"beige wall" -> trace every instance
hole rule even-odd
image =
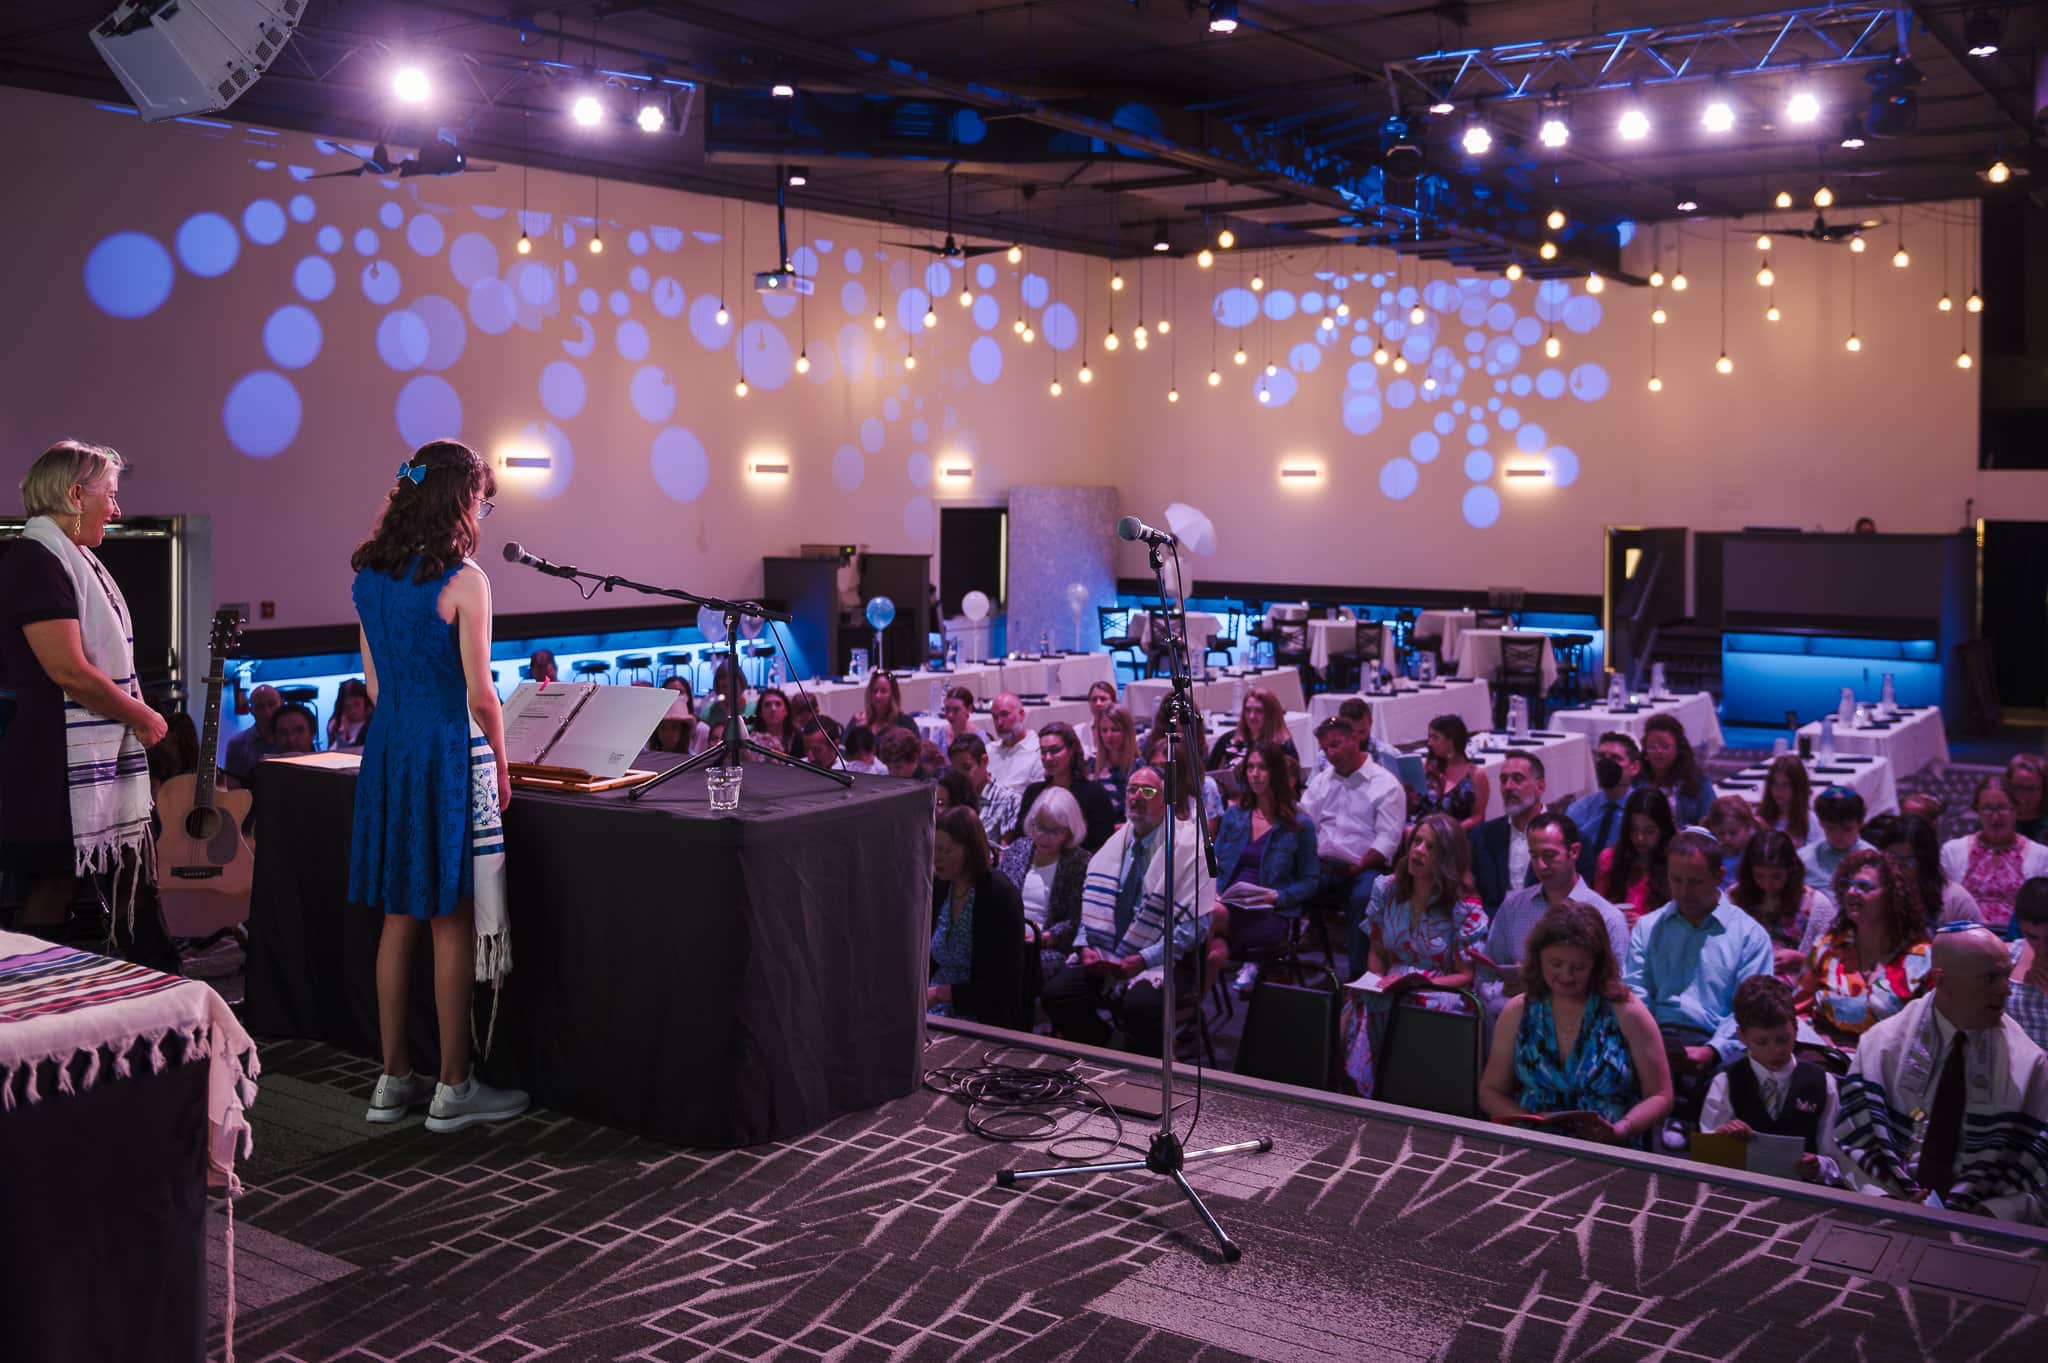
[[[1684,260],[1692,282],[1658,341],[1665,393],[1646,393],[1649,291],[1617,288],[1563,302],[1565,355],[1553,365],[1533,346],[1499,374],[1465,370],[1458,400],[1501,400],[1546,434],[1531,463],[1568,448],[1578,461],[1570,486],[1509,484],[1503,470],[1523,458],[1497,412],[1486,415],[1490,475],[1466,473],[1468,417],[1459,417],[1405,499],[1384,495],[1381,474],[1449,403],[1394,406],[1385,370],[1351,378],[1350,332],[1326,344],[1312,314],[1218,331],[1224,386],[1208,390],[1210,301],[1239,280],[1183,262],[1126,262],[1116,355],[1104,354],[1107,265],[1031,252],[1021,269],[990,256],[992,308],[942,299],[913,373],[901,361],[926,261],[891,247],[876,261],[872,226],[792,215],[791,236],[818,251],[818,291],[803,311],[768,317],[744,279],[773,260],[773,213],[736,206],[632,185],[603,186],[603,255],[588,255],[592,182],[536,173],[527,188],[538,250],[516,256],[518,170],[443,179],[294,179],[355,163],[308,136],[189,124],[156,126],[82,102],[0,89],[0,124],[37,130],[15,146],[16,211],[0,227],[13,261],[0,414],[18,465],[62,434],[116,443],[138,463],[124,496],[129,512],[211,515],[217,596],[277,602],[279,625],[347,619],[347,553],[369,525],[412,434],[456,434],[486,450],[559,438],[573,453],[550,474],[507,472],[483,553],[515,538],[548,557],[718,593],[759,590],[759,558],[811,541],[857,541],[885,551],[936,551],[935,502],[1000,498],[1013,484],[1112,484],[1149,521],[1182,499],[1213,517],[1220,546],[1196,577],[1599,591],[1601,526],[1612,523],[1847,525],[1860,514],[1898,531],[1954,528],[1975,489],[1975,377],[1953,369],[1960,318],[1935,314],[1941,245],[1933,225],[1908,227],[1916,267],[1892,271],[1885,241],[1859,262],[1860,356],[1845,354],[1847,249],[1781,241],[1773,255],[1784,322],[1765,324],[1749,230],[1731,236],[1730,377],[1716,376],[1718,227],[1696,223]],[[1028,312],[1040,333],[1085,331],[1096,382],[1077,383],[1078,345],[1058,356],[1066,396],[1047,396],[1056,351],[1012,334],[1023,277],[1036,275],[1075,318]],[[302,412],[294,434],[265,458],[233,395],[290,388]],[[1269,296],[1325,291],[1333,252],[1264,261]],[[692,315],[745,296],[751,396],[735,398],[732,335]],[[501,611],[568,605],[561,583],[500,568]],[[1141,354],[1130,343],[1140,275],[1154,325],[1172,279],[1175,334]],[[1496,301],[1479,278],[1461,282],[1511,325],[1539,307],[1530,281]],[[1291,398],[1261,407],[1254,387],[1269,349],[1287,371]],[[170,261],[168,295],[141,316],[110,316],[93,297],[134,310],[153,301],[152,262]],[[1492,381],[1538,383],[1554,367],[1565,396],[1494,394]],[[327,261],[337,280],[324,298],[300,293],[304,261]],[[1467,524],[1466,497],[1482,486],[1501,500],[1490,527]],[[209,213],[225,218],[235,261],[208,263]],[[1436,338],[1462,359],[1467,332],[1497,335],[1481,313]],[[1310,489],[1281,488],[1278,466],[1298,460],[1322,469]],[[417,398],[439,391],[460,397],[459,424]],[[786,480],[749,477],[753,459],[790,462]],[[361,276],[377,260],[398,279],[389,295]],[[799,344],[816,363],[808,377],[788,372]],[[1361,254],[1342,263],[1367,274],[1388,262]],[[1240,333],[1253,359],[1240,370],[1228,358]],[[1592,364],[1609,378],[1597,402],[1586,386]],[[1163,399],[1176,367],[1182,403]],[[890,325],[871,329],[879,293]],[[673,413],[647,405],[669,389]]]

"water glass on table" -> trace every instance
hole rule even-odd
[[[738,808],[744,766],[722,767],[714,766],[707,770],[707,787],[709,792],[711,812],[716,813],[734,813]]]

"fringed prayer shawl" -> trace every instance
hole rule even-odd
[[[75,856],[75,873],[82,878],[115,872],[115,917],[131,928],[136,889],[145,873],[153,876],[149,827],[152,805],[145,750],[126,724],[97,714],[67,695],[64,704],[67,757],[66,779]],[[28,521],[22,536],[42,546],[57,559],[71,582],[77,606],[82,647],[85,658],[133,698],[142,699],[134,664],[131,619],[119,588],[94,554],[71,541],[50,517],[37,515]],[[132,849],[135,884],[123,897],[120,875]]]
[[[507,874],[501,810],[498,801],[495,758],[485,736],[472,718],[470,725],[472,906],[474,937],[474,981],[491,985],[494,992],[489,1022],[479,1048],[486,1059],[490,1053],[497,1013],[497,992],[513,965],[507,906]]]
[[[1965,1033],[1966,1107],[1956,1165],[1957,1181],[1943,1205],[2040,1225],[2048,1208],[2048,1058],[2010,1018],[2001,1018],[1999,1027]],[[1835,1132],[1851,1180],[1864,1190],[1898,1197],[1912,1184],[1934,1083],[1941,1062],[1932,995],[1925,995],[1863,1034],[1839,1091],[1840,1105]]]
[[[208,1183],[225,1189],[228,1197],[227,1242],[228,1310],[225,1356],[232,1361],[234,1311],[232,1198],[241,1191],[233,1166],[254,1147],[245,1109],[255,1100],[260,1069],[254,1043],[216,992],[206,985],[23,935],[0,932],[0,1113],[126,1078],[132,1073],[132,1052],[144,1043],[152,1071],[161,1071],[170,1059],[164,1043],[173,1032],[183,1039],[181,1064],[208,1064]],[[40,1070],[47,1061],[54,1069],[55,1096],[43,1090]]]
[[[1130,830],[1128,823],[1118,829],[1091,860],[1083,886],[1081,922],[1084,944],[1106,954],[1135,955],[1158,942],[1167,932],[1165,839],[1163,827],[1157,834],[1144,875],[1140,900],[1128,929],[1119,940],[1115,930],[1115,909],[1121,887]],[[1191,822],[1181,821],[1174,826],[1173,918],[1183,921],[1199,911],[1200,886],[1207,879],[1197,830]],[[1159,986],[1163,981],[1164,965],[1147,968],[1136,978]],[[1208,925],[1202,925],[1201,938],[1206,938]]]

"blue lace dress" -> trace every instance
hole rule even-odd
[[[1587,1000],[1576,1043],[1568,1060],[1559,1057],[1552,1001],[1547,997],[1528,1001],[1516,1035],[1514,1065],[1520,1106],[1531,1114],[1580,1111],[1594,1111],[1610,1122],[1617,1121],[1641,1100],[1640,1085],[1618,1016],[1606,999],[1594,995]]]
[[[446,915],[474,893],[473,853],[487,850],[473,845],[472,796],[473,744],[485,744],[480,735],[473,737],[465,678],[456,629],[437,614],[440,595],[460,564],[424,583],[414,584],[411,564],[396,578],[365,569],[353,580],[352,597],[380,679],[376,721],[369,726],[355,796],[348,901],[422,919]],[[487,743],[481,750],[495,806],[495,771]]]
[[[957,986],[968,983],[972,978],[974,890],[970,889],[958,910],[951,910],[950,902],[936,915],[930,955],[933,966],[929,982],[933,985]],[[937,1016],[956,1016],[953,1005],[945,1002],[931,1004],[928,1011]]]

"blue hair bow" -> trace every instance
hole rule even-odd
[[[398,467],[396,477],[400,480],[409,480],[416,485],[423,483],[427,470],[425,464],[414,464],[411,460],[401,462]]]

